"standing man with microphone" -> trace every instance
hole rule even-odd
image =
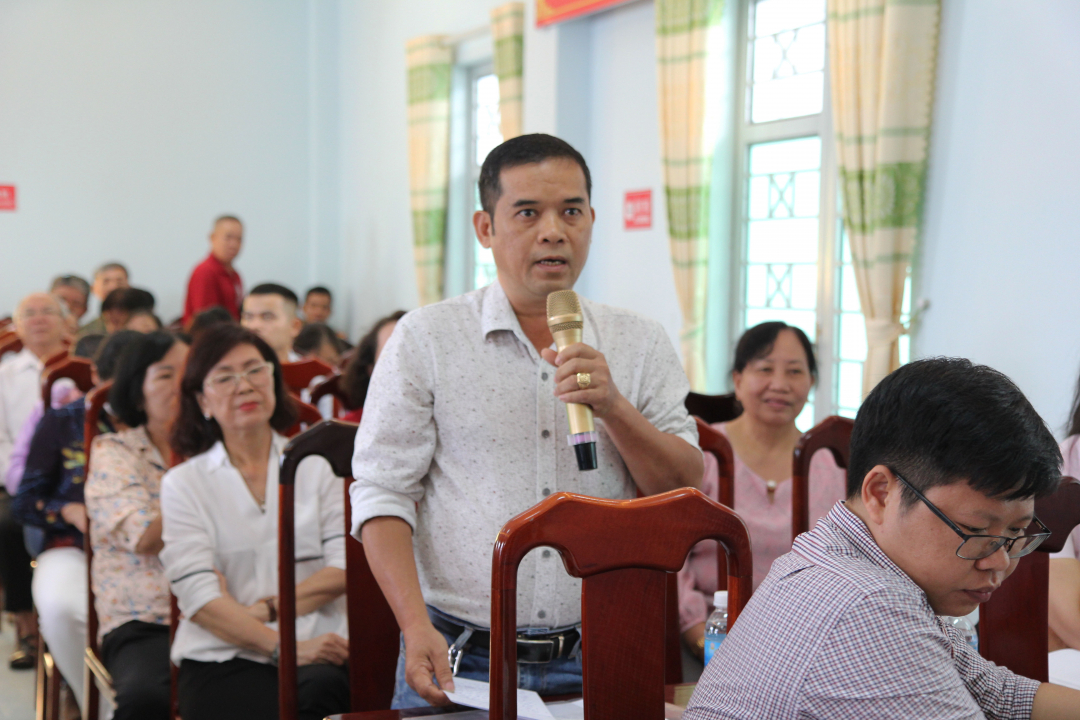
[[[633,313],[580,299],[581,340],[554,348],[547,296],[573,287],[587,260],[595,214],[590,204],[591,180],[584,158],[567,143],[550,135],[517,136],[494,149],[483,163],[479,185],[482,207],[473,220],[480,244],[493,251],[498,279],[486,288],[410,312],[400,320],[374,371],[353,456],[352,534],[364,543],[368,561],[402,629],[403,647],[398,664],[394,708],[447,704],[443,689],[453,690],[453,674],[487,681],[490,616],[491,556],[496,534],[509,519],[558,491],[608,498],[626,498],[700,484],[703,468],[695,426],[683,404],[690,385],[660,324]],[[520,563],[518,587],[518,661],[522,687],[548,694],[581,692],[580,581],[567,575],[555,551],[537,548]],[[569,445],[566,404],[587,405],[595,419],[593,436],[576,442],[595,442],[596,469],[579,469],[579,451]]]

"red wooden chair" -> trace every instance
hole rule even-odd
[[[46,370],[51,367],[66,360],[69,356],[69,350],[66,348],[48,357],[44,360],[43,365]]]
[[[4,332],[13,326],[13,318],[9,316],[4,317],[0,318],[0,333]]]
[[[93,388],[92,365],[91,361],[83,358],[66,356],[62,361],[46,366],[43,372],[41,381],[42,399],[46,407],[51,406],[51,398],[52,388],[56,381],[63,379],[70,379],[74,381],[76,387],[83,393],[88,393]],[[89,438],[86,442],[87,452],[89,449]]]
[[[0,332],[0,358],[9,353],[17,353],[21,351],[23,347],[22,341],[14,330]]]
[[[312,388],[310,396],[310,403],[316,406],[323,397],[330,396],[334,398],[333,409],[333,416],[338,418],[349,399],[341,386],[342,375],[336,374],[327,377]]]
[[[752,592],[752,558],[748,531],[739,516],[693,488],[682,488],[664,494],[631,500],[608,500],[558,492],[508,522],[497,537],[492,560],[491,720],[517,720],[516,590],[518,564],[531,549],[546,545],[559,551],[570,575],[583,578],[582,613],[583,688],[586,720],[628,720],[664,717],[665,576],[681,568],[690,549],[698,541],[711,538],[720,541],[729,555],[729,624],[734,623]]]
[[[793,456],[792,495],[792,539],[809,530],[809,477],[811,462],[815,453],[824,449],[830,450],[839,468],[847,469],[850,455],[850,439],[854,423],[851,419],[839,416],[830,416],[804,434],[797,443]]]
[[[1031,554],[1021,559],[1014,571],[988,601],[980,606],[979,649],[984,657],[1021,675],[1043,682],[1048,682],[1048,609],[1049,555],[1061,550],[1070,533],[1080,522],[1080,481],[1066,476],[1054,495],[1035,501],[1035,514],[1053,533]]]
[[[297,713],[297,679],[295,617],[295,572],[294,517],[295,473],[302,459],[316,454],[327,459],[334,473],[344,478],[343,488],[347,510],[345,519],[351,708],[353,713],[389,709],[393,697],[396,662],[399,650],[399,630],[393,614],[368,566],[362,544],[350,535],[351,517],[348,489],[351,482],[351,462],[357,425],[338,420],[326,420],[292,439],[284,450],[279,478],[279,709],[281,720],[295,720]]]
[[[294,403],[298,412],[298,421],[283,434],[290,438],[317,424],[323,420],[321,413],[317,408],[310,404],[303,402],[293,395],[291,399]]]
[[[742,413],[742,409],[735,397],[734,393],[719,395],[707,395],[694,392],[689,392],[685,400],[685,406],[690,414],[699,417],[709,424],[727,422],[736,418]]]
[[[334,375],[336,371],[333,367],[316,358],[308,357],[295,362],[282,363],[282,377],[287,389],[298,396],[304,390],[308,389],[315,377]]]
[[[89,526],[84,536],[84,549],[87,560],[88,611],[87,620],[87,645],[84,656],[84,707],[87,714],[86,720],[98,720],[99,714],[100,696],[103,692],[114,705],[116,696],[111,677],[101,658],[98,637],[99,625],[94,596],[92,575],[93,553]],[[99,421],[112,386],[112,381],[107,381],[92,389],[86,396],[86,409],[84,431],[84,449],[87,472],[89,467],[92,444],[98,433]],[[89,365],[89,361],[73,357],[71,361],[81,361]]]

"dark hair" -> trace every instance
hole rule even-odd
[[[324,342],[330,342],[340,353],[341,349],[336,335],[330,327],[322,323],[306,323],[292,343],[294,351],[302,355],[309,355],[317,352]]]
[[[118,361],[125,348],[136,339],[143,337],[143,334],[132,330],[120,330],[108,336],[105,342],[99,347],[94,358],[94,365],[101,381],[113,379]]]
[[[207,375],[224,356],[237,346],[247,344],[254,346],[263,358],[273,364],[275,408],[269,422],[274,431],[283,432],[295,425],[298,415],[294,401],[286,389],[279,360],[267,343],[253,332],[235,324],[218,324],[208,329],[195,341],[189,354],[181,386],[181,408],[173,429],[171,444],[178,456],[186,459],[206,451],[223,438],[217,420],[204,418],[196,396],[203,391],[203,385]]]
[[[116,310],[132,313],[139,311],[148,311],[153,312],[155,305],[155,299],[152,293],[143,289],[131,287],[112,289],[103,301],[101,307],[102,312]]]
[[[772,321],[759,324],[745,331],[737,343],[734,360],[733,371],[741,373],[750,362],[767,356],[772,350],[779,333],[784,330],[789,330],[793,332],[805,351],[809,372],[816,381],[818,368],[812,344],[804,331],[797,327],[778,321]]]
[[[347,364],[341,380],[342,389],[347,396],[346,407],[350,410],[355,410],[363,407],[369,387],[371,372],[375,364],[378,336],[379,331],[389,323],[398,321],[405,315],[407,311],[399,310],[377,321],[363,338],[359,342]]]
[[[305,301],[311,294],[323,294],[332,300],[332,295],[331,291],[327,288],[323,286],[314,286],[308,290],[305,294]]]
[[[248,295],[277,295],[296,306],[300,304],[297,295],[290,289],[282,285],[274,283],[262,283],[254,287],[249,291]]]
[[[585,160],[581,154],[564,140],[550,135],[537,133],[518,136],[504,142],[490,151],[483,163],[478,183],[482,209],[494,219],[494,210],[501,193],[500,175],[503,170],[523,165],[537,163],[554,158],[565,158],[576,162],[584,173],[587,196],[591,197],[591,175]]]
[[[866,398],[858,412],[851,439],[847,487],[848,497],[859,495],[865,477],[875,465],[883,465],[900,474],[923,494],[930,488],[963,481],[988,496],[1008,500],[1048,496],[1058,487],[1062,457],[1053,435],[1018,387],[1005,374],[962,358],[929,358],[904,365],[881,381]],[[905,508],[918,500],[906,487],[903,495]]]
[[[106,335],[102,334],[89,334],[82,337],[76,342],[71,354],[76,357],[91,359],[95,356],[102,344],[106,340]]]
[[[62,275],[53,279],[51,286],[51,291],[55,291],[58,287],[71,287],[79,291],[84,297],[88,298],[90,291],[90,286],[86,280],[81,277],[74,275]]]
[[[220,305],[216,305],[196,314],[193,319],[189,329],[193,343],[204,332],[211,327],[220,324],[231,324],[235,323],[235,319],[227,309]]]
[[[215,229],[219,223],[226,221],[232,221],[237,223],[243,225],[242,221],[237,217],[233,215],[226,214],[218,216],[215,220],[212,227]]]
[[[145,400],[143,392],[143,386],[148,368],[162,359],[180,339],[168,332],[159,330],[145,334],[139,333],[127,343],[118,361],[114,382],[109,394],[109,401],[112,413],[122,422],[129,427],[137,427],[145,424],[148,420],[145,410]]]

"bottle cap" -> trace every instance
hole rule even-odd
[[[713,603],[714,609],[724,608],[726,611],[728,603],[728,591],[725,590],[721,591],[716,591],[714,594],[714,601]]]

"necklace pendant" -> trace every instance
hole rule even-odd
[[[773,503],[775,499],[775,492],[777,488],[777,482],[773,480],[767,480],[766,485],[768,498],[770,503]]]

